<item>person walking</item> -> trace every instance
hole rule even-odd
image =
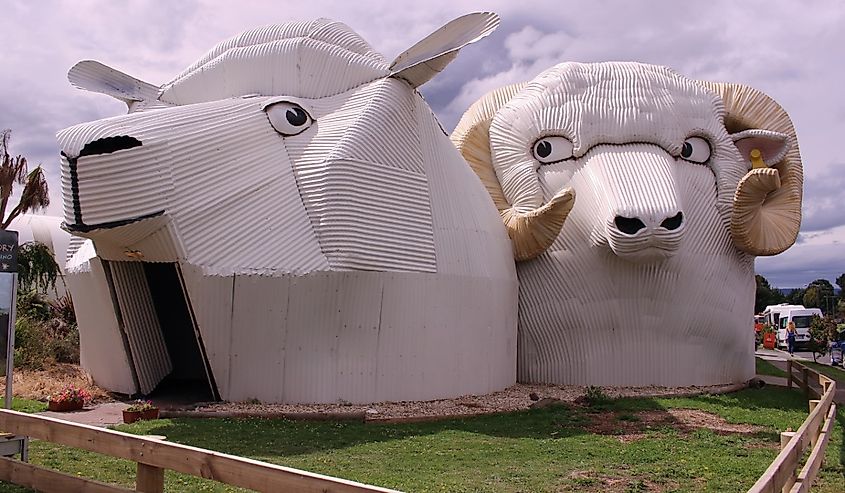
[[[795,325],[793,321],[789,321],[787,325],[787,342],[789,354],[792,355],[794,354],[795,346],[796,333],[796,329]]]

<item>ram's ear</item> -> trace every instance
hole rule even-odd
[[[788,136],[783,133],[760,129],[751,129],[731,134],[732,139],[747,163],[748,163],[754,168],[765,166],[770,167],[780,163],[784,158],[788,149]],[[761,154],[755,158],[752,157],[752,151],[758,150]],[[760,165],[756,165],[755,160],[758,164],[757,157],[762,161]]]
[[[390,66],[391,76],[405,80],[415,88],[420,86],[442,71],[451,61],[455,59],[460,49],[489,35],[498,27],[500,21],[497,14],[490,12],[479,12],[465,15],[451,21],[419,42],[397,57]]]
[[[137,102],[157,99],[161,89],[154,85],[140,80],[93,60],[85,60],[78,63],[71,68],[68,74],[68,80],[74,87],[111,96],[126,103],[131,108],[132,103]]]

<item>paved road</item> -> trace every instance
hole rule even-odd
[[[759,348],[756,352],[756,356],[766,360],[782,370],[786,371],[786,362],[790,357],[789,353],[781,350],[771,350],[763,348]],[[837,380],[837,392],[834,401],[840,405],[845,405],[845,380]],[[757,376],[769,384],[778,385],[786,385],[786,379],[784,378],[765,376]],[[812,353],[796,352],[792,358],[799,360],[813,361]],[[829,364],[829,356],[825,359],[819,358],[817,363]]]
[[[772,350],[760,347],[758,347],[756,351],[756,356],[761,357],[762,359],[774,361],[784,361],[789,358],[789,353],[785,351],[777,349]],[[796,351],[793,356],[794,358],[799,360],[814,361],[812,352]],[[830,364],[830,356],[828,355],[818,357],[817,362],[823,364]]]

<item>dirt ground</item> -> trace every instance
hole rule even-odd
[[[265,404],[254,402],[235,402],[201,403],[186,408],[204,413],[245,415],[302,414],[360,414],[368,421],[393,421],[437,419],[452,416],[470,416],[528,409],[546,403],[560,402],[577,405],[585,391],[585,387],[573,386],[517,384],[502,391],[484,395],[472,395],[455,398],[420,402],[386,402],[364,405],[341,402],[329,404]],[[15,397],[44,401],[70,385],[83,388],[92,395],[92,403],[113,402],[115,398],[94,384],[90,376],[79,365],[57,364],[47,369],[41,370],[15,369],[13,388]],[[649,426],[661,426],[669,424],[691,427],[710,427],[728,432],[744,432],[731,429],[734,425],[714,422],[715,416],[707,418],[706,413],[694,412],[661,411],[660,413],[642,413],[631,421],[615,419],[596,420],[594,432],[633,438]],[[610,397],[634,397],[684,395],[706,393],[717,393],[734,390],[728,386],[707,387],[664,388],[660,387],[626,388],[605,387],[603,391]],[[5,392],[5,380],[0,378],[0,392]]]
[[[636,491],[660,492],[676,490],[679,484],[675,482],[664,482],[658,483],[643,477],[625,476],[614,476],[599,474],[593,471],[574,471],[568,475],[570,479],[574,480],[574,485],[569,488],[565,488],[560,491],[576,491],[580,493],[628,493]]]
[[[687,409],[670,409],[666,410],[652,410],[633,413],[605,412],[589,413],[590,421],[584,428],[594,434],[614,435],[622,442],[629,442],[643,438],[648,430],[665,427],[670,427],[682,433],[688,433],[695,430],[704,428],[709,429],[719,434],[753,434],[764,429],[760,427],[744,424],[732,424],[727,422],[722,418],[714,414],[699,410]]]
[[[79,387],[88,391],[92,398],[92,403],[107,402],[115,400],[107,392],[95,385],[89,375],[78,365],[68,364],[56,364],[47,369],[41,370],[15,369],[13,375],[13,393],[15,397],[43,401],[47,401],[50,395],[57,394],[69,386]],[[0,378],[0,392],[5,393],[5,378]]]

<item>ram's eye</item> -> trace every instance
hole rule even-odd
[[[283,101],[267,106],[265,109],[271,124],[275,130],[284,136],[291,136],[299,134],[311,126],[313,120],[307,112],[297,104]]]
[[[703,164],[711,157],[711,148],[709,142],[703,138],[699,137],[690,137],[684,141],[681,151],[681,158],[691,162]]]
[[[533,156],[542,164],[550,164],[568,159],[573,156],[573,144],[566,138],[558,136],[548,136],[540,139],[533,145]]]

